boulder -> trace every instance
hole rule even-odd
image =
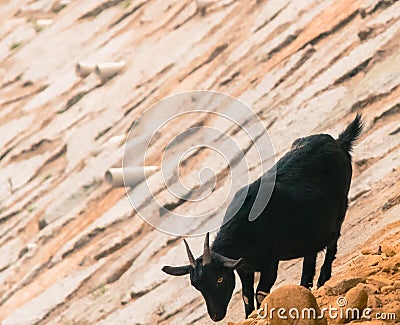
[[[379,292],[379,289],[375,286],[371,284],[359,283],[356,287],[363,290],[367,292],[367,294],[372,295],[370,294],[375,294]]]
[[[265,319],[259,320],[257,324],[268,324],[272,325],[289,324],[296,324],[300,323],[304,325],[326,325],[327,323],[326,319],[320,316],[321,312],[314,296],[311,291],[303,287],[295,285],[288,285],[279,288],[267,296],[261,305],[261,309],[258,314]]]
[[[368,300],[368,295],[366,291],[358,287],[354,287],[347,292],[345,296],[346,299],[344,305],[342,306],[344,311],[343,318],[339,318],[338,321],[340,323],[347,323],[353,320],[361,319],[362,311],[367,308]]]
[[[365,290],[358,287],[356,287],[351,289],[346,293],[345,297],[347,301],[347,307],[352,308],[356,308],[361,311],[367,308],[368,297],[368,293]]]

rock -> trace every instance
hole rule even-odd
[[[375,294],[379,292],[379,289],[373,285],[371,284],[360,283],[355,287],[367,292],[368,295]]]
[[[377,297],[373,295],[372,295],[368,297],[368,302],[367,307],[375,309],[380,308],[382,307],[382,303],[380,299]]]
[[[379,4],[380,1],[378,0],[365,0],[360,7],[360,13],[362,18],[364,18],[373,11],[375,7]]]
[[[37,244],[33,242],[29,242],[26,247],[27,247],[27,249],[31,250],[35,248],[36,248]]]
[[[365,282],[365,278],[361,277],[355,277],[351,278],[343,279],[339,280],[331,279],[325,284],[325,294],[329,296],[341,295],[345,293],[349,290],[354,287],[360,283],[364,283]]]
[[[67,6],[69,2],[69,0],[58,0],[52,5],[51,9],[54,13],[58,13],[59,12]]]
[[[254,319],[248,319],[244,320],[244,321],[239,324],[241,325],[250,325],[254,324]],[[257,323],[258,325],[258,322]]]
[[[128,293],[124,295],[121,300],[121,305],[125,305],[129,303],[131,300],[131,295],[132,294]]]
[[[387,260],[388,258],[389,257],[385,254],[383,253],[379,256],[383,259],[381,260]]]
[[[339,323],[346,323],[356,319],[361,319],[362,311],[367,308],[368,302],[368,295],[366,291],[358,287],[354,287],[347,292],[345,296],[347,303],[345,307],[345,318],[339,319]],[[347,310],[354,310],[357,309],[358,311],[351,312]]]
[[[317,324],[322,325],[327,323],[326,318],[319,319],[317,318],[321,312],[315,298],[311,292],[311,291],[303,287],[295,285],[287,285],[277,289],[267,296],[261,305],[260,316],[266,316],[266,318],[256,324],[268,324],[272,325],[289,324],[299,324],[299,319],[295,313],[289,313],[290,310],[295,310],[299,312],[299,316],[301,319],[301,324],[306,325]],[[286,311],[278,316],[277,312],[281,307]],[[302,318],[302,312],[306,310],[313,310],[312,312],[306,313],[304,318]],[[272,318],[269,317],[273,307],[276,308]],[[288,317],[285,319],[282,317]]]
[[[366,277],[368,277],[377,273],[380,271],[380,267],[378,266],[372,266],[374,267],[369,267],[369,268],[363,271],[363,275]]]
[[[387,255],[385,256],[392,257],[397,254],[396,253],[396,252],[393,247],[389,245],[383,244],[381,247],[382,254],[383,253]]]
[[[393,270],[397,272],[400,268],[400,262],[398,262],[394,264],[392,268]]]
[[[366,291],[365,290],[358,287],[355,287],[351,289],[346,293],[345,297],[347,301],[347,306],[351,308],[356,308],[360,310],[366,309],[368,300],[368,295]]]
[[[358,34],[359,39],[362,41],[368,38],[368,37],[373,31],[373,29],[368,27],[364,29],[359,31]]]
[[[365,265],[371,266],[375,266],[379,264],[382,260],[381,256],[379,255],[369,255],[366,259],[365,263],[367,264]]]
[[[370,247],[362,249],[361,252],[364,255],[380,255],[381,253],[381,247],[379,246],[377,247],[373,247],[375,248]]]
[[[369,256],[370,255],[358,255],[353,258],[354,265],[353,266],[353,267],[358,268],[360,264],[364,264],[366,260]]]
[[[258,314],[257,310],[254,310],[249,316],[248,318],[257,318]]]
[[[384,286],[381,288],[381,292],[384,293],[390,292],[394,290],[395,290],[394,286],[388,285],[389,286]]]
[[[380,288],[386,286],[392,286],[394,283],[395,282],[391,280],[380,276],[370,276],[372,277],[368,277],[367,282],[369,284],[373,284],[379,287]]]
[[[395,289],[400,289],[400,281],[395,281],[393,286],[394,286]]]

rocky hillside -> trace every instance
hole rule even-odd
[[[289,312],[290,308],[295,308],[303,318],[303,324],[342,324],[347,323],[369,325],[384,325],[388,323],[398,323],[400,318],[400,258],[399,229],[389,236],[381,233],[384,240],[379,240],[384,244],[376,245],[376,238],[368,242],[373,246],[366,246],[352,257],[351,262],[343,272],[337,273],[322,287],[311,292],[299,286],[292,285],[280,287],[265,298],[261,306],[262,310],[255,311],[244,321],[235,324],[240,325],[295,324],[296,320],[291,319]],[[284,316],[288,319],[278,317],[277,313],[271,313],[272,308],[278,309],[282,307],[286,308]],[[313,314],[303,313],[308,308],[315,309],[317,316],[324,315],[320,319],[312,318]]]
[[[366,118],[366,129],[354,151],[354,173],[348,213],[343,228],[333,272],[341,278],[350,267],[362,246],[384,243],[386,237],[398,235],[394,245],[398,244],[400,205],[400,130],[399,126],[400,108],[400,2],[395,0],[291,0],[208,1],[205,10],[197,10],[195,1],[149,0],[55,0],[5,0],[0,9],[0,174],[0,320],[5,324],[210,324],[203,300],[186,279],[169,277],[160,271],[162,265],[187,263],[182,240],[153,229],[138,217],[127,199],[124,189],[114,189],[104,182],[104,173],[109,167],[121,165],[124,140],[131,125],[146,108],[168,95],[196,89],[217,90],[239,98],[255,110],[270,133],[278,158],[288,149],[295,138],[317,132],[326,132],[336,136],[359,110]],[[124,70],[112,79],[102,83],[93,73],[85,78],[78,77],[73,70],[77,62],[121,61],[127,62]],[[189,158],[183,170],[184,179],[205,164],[216,168],[224,177],[228,166],[216,166],[212,155],[203,152]],[[299,282],[300,260],[281,263],[276,286]],[[224,323],[241,321],[244,315],[238,284]],[[160,184],[156,197],[186,216],[192,211],[188,204],[168,198],[166,189]],[[203,238],[188,239],[195,254],[199,254]],[[161,158],[159,150],[152,150],[150,159],[156,164]],[[236,140],[243,135],[234,129],[228,132]],[[170,128],[171,135],[179,133],[180,124]],[[259,176],[251,165],[250,176],[253,180]],[[223,178],[219,184],[222,189],[230,185]],[[162,137],[154,143],[157,148],[163,146]],[[250,159],[255,153],[250,149],[246,155]]]

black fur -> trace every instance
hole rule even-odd
[[[352,123],[348,125],[348,127],[339,135],[338,140],[345,152],[351,153],[353,149],[353,145],[355,140],[359,137],[362,131],[363,127],[362,117],[360,113],[358,113]]]
[[[260,179],[237,192],[224,218],[230,218],[220,229],[211,247],[213,263],[203,266],[201,256],[196,261],[196,267],[189,267],[192,284],[201,292],[206,301],[209,315],[215,321],[220,321],[224,316],[235,285],[233,270],[236,269],[242,282],[242,292],[247,317],[254,308],[254,272],[260,272],[261,276],[255,295],[258,307],[264,296],[270,291],[276,279],[278,263],[282,260],[304,257],[301,284],[308,288],[312,287],[315,273],[315,264],[317,253],[326,248],[325,260],[316,286],[321,286],[331,277],[332,263],[336,256],[337,243],[347,207],[347,198],[352,175],[351,156],[354,141],[359,137],[363,126],[360,113],[339,136],[337,140],[326,134],[313,135],[295,140],[290,151],[276,163],[276,180],[272,195],[265,209],[257,219],[250,223],[248,216],[260,186]],[[182,275],[181,269],[174,270],[164,266],[163,271],[173,275]],[[244,199],[244,203],[232,218],[231,211],[236,208],[235,203]],[[273,179],[270,171],[262,176],[267,182]],[[227,266],[222,262],[223,258],[227,258],[232,262]],[[220,277],[224,278],[222,284],[217,283]]]

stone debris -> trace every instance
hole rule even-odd
[[[370,283],[375,285],[380,289],[385,286],[392,286],[394,283],[394,281],[386,278],[382,276],[372,276],[367,279],[367,283]]]
[[[395,287],[391,285],[387,285],[387,286],[380,287],[382,288],[380,289],[382,293],[385,293],[390,292],[396,289],[395,288]]]
[[[320,309],[331,307],[342,307],[342,314],[339,313],[337,318],[332,319],[324,314],[328,325],[347,323],[369,325],[394,323],[396,319],[400,320],[400,291],[399,270],[392,267],[398,263],[398,258],[397,254],[393,255],[385,260],[380,259],[380,262],[373,267],[378,269],[377,274],[365,278],[356,276],[356,274],[363,274],[365,269],[370,269],[371,267],[368,261],[370,256],[376,256],[380,258],[380,255],[359,255],[351,261],[357,260],[356,266],[350,264],[347,270],[343,270],[341,274],[336,274],[322,287],[314,292],[316,303]],[[265,298],[264,302],[275,303],[270,297],[276,292],[280,293],[281,300],[278,303],[285,307],[288,301],[292,301],[291,297],[296,294],[286,288],[291,286],[284,286],[276,290]],[[250,315],[249,319],[244,322],[236,324],[266,324],[261,320],[257,320],[257,312],[255,311]],[[310,295],[301,296],[304,302],[296,302],[297,305],[306,304],[310,304]],[[378,314],[382,315],[383,312],[386,318],[385,321],[374,319]],[[399,246],[399,244],[395,245],[388,245],[396,252]],[[370,308],[364,317],[363,311],[368,310],[365,308]],[[386,268],[390,271],[385,272]],[[308,291],[303,288],[304,292]],[[253,319],[253,323],[249,322]]]
[[[361,250],[361,253],[364,255],[380,255],[382,253],[381,248],[380,246],[376,247],[368,247]]]
[[[343,294],[360,283],[362,283],[366,281],[366,279],[362,277],[351,277],[353,278],[348,278],[337,280],[334,278],[330,279],[324,286],[325,294],[329,296],[334,296]]]

